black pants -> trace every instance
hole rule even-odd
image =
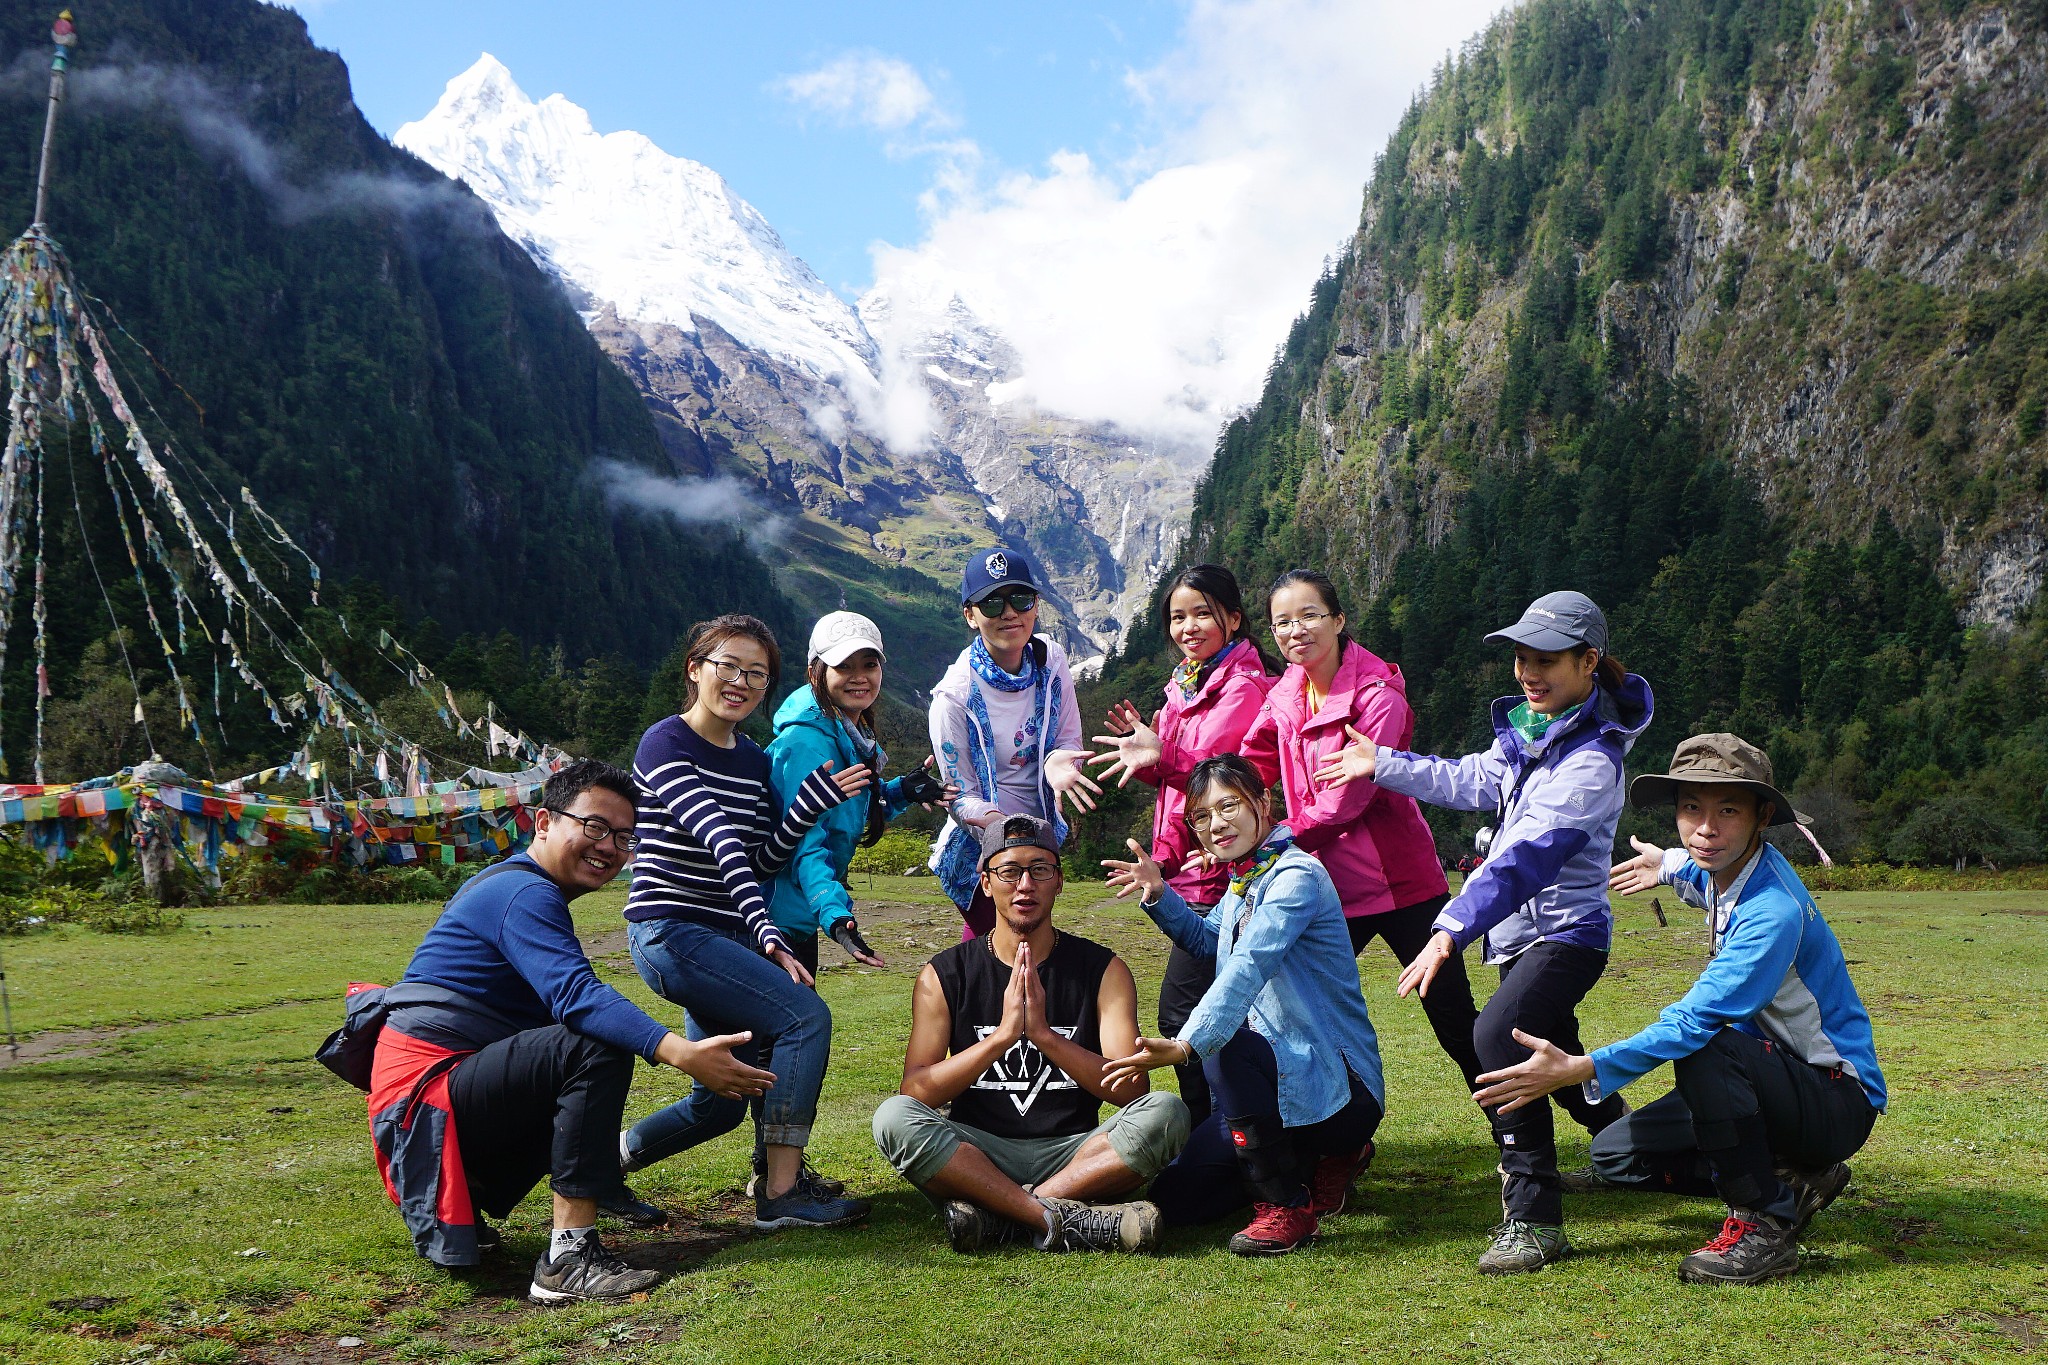
[[[1501,984],[1477,1018],[1473,1037],[1484,1071],[1503,1069],[1528,1059],[1530,1051],[1512,1038],[1514,1029],[1550,1041],[1568,1053],[1583,1053],[1575,1009],[1603,973],[1608,960],[1607,953],[1575,944],[1544,941],[1536,944],[1500,967]],[[1501,1158],[1504,1217],[1552,1226],[1562,1222],[1562,1196],[1558,1176],[1552,1106],[1546,1096],[1508,1114],[1487,1110]],[[1596,1134],[1623,1114],[1624,1102],[1616,1095],[1595,1106],[1587,1103],[1578,1087],[1567,1087],[1554,1095],[1573,1117]]]
[[[1658,1192],[1719,1197],[1732,1206],[1789,1217],[1793,1211],[1792,1195],[1775,1174],[1778,1166],[1814,1171],[1849,1158],[1866,1143],[1877,1114],[1860,1083],[1840,1070],[1810,1066],[1777,1044],[1725,1027],[1700,1051],[1674,1062],[1675,1091],[1603,1129],[1591,1145],[1594,1168],[1609,1182]]]
[[[1474,1042],[1474,1027],[1478,1014],[1461,953],[1445,961],[1420,1003],[1444,1054],[1458,1067],[1469,1089],[1477,1089],[1476,1078],[1482,1070]],[[1426,901],[1378,914],[1350,918],[1346,922],[1355,956],[1376,936],[1383,940],[1403,967],[1412,962],[1432,936],[1434,920],[1449,898],[1448,893]]]
[[[1208,1118],[1194,1128],[1179,1157],[1155,1178],[1148,1195],[1169,1225],[1181,1226],[1214,1221],[1252,1201],[1298,1207],[1309,1202],[1308,1178],[1323,1156],[1357,1152],[1369,1143],[1383,1116],[1381,1106],[1355,1074],[1350,1076],[1351,1096],[1342,1108],[1317,1123],[1288,1129],[1279,1114],[1277,1061],[1268,1041],[1246,1027],[1205,1063],[1215,1108]]]
[[[473,1203],[491,1216],[503,1219],[543,1177],[550,1177],[554,1192],[571,1199],[602,1199],[621,1186],[619,1136],[635,1058],[628,1052],[558,1025],[518,1033],[487,1046],[455,1067],[448,1082],[460,1149]]]
[[[796,934],[781,930],[785,940],[789,943],[792,954],[803,967],[815,978],[818,970],[820,943],[820,935],[815,932],[807,934]]]
[[[1157,1016],[1160,1036],[1167,1039],[1177,1036],[1214,980],[1216,963],[1214,956],[1197,956],[1175,945],[1171,950],[1160,988]],[[1200,1127],[1211,1111],[1211,1093],[1201,1063],[1174,1066],[1181,1097],[1189,1111],[1191,1130]],[[1205,913],[1209,907],[1191,906],[1198,913]]]

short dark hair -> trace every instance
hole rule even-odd
[[[1187,781],[1183,820],[1193,829],[1192,811],[1212,786],[1223,786],[1250,804],[1259,805],[1267,800],[1268,786],[1250,762],[1237,753],[1228,753],[1202,760],[1195,765]]]
[[[617,794],[637,809],[638,794],[633,777],[622,768],[600,760],[585,758],[576,760],[550,775],[543,788],[541,806],[555,810],[565,810],[581,795],[595,787]]]

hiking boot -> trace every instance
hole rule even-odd
[[[1492,1244],[1478,1259],[1478,1268],[1482,1273],[1494,1275],[1535,1272],[1572,1254],[1562,1226],[1542,1225],[1510,1218],[1491,1230]]]
[[[635,1268],[605,1250],[598,1236],[593,1232],[575,1249],[556,1259],[545,1255],[536,1263],[528,1297],[536,1303],[561,1303],[590,1300],[620,1299],[652,1288],[666,1278],[660,1270]]]
[[[1161,1221],[1157,1206],[1145,1201],[1093,1204],[1068,1199],[1041,1198],[1041,1202],[1053,1213],[1053,1225],[1046,1250],[1071,1251],[1147,1252],[1156,1249]]]
[[[1793,1273],[1799,1265],[1796,1231],[1793,1224],[1756,1211],[1731,1208],[1720,1233],[1703,1247],[1686,1257],[1679,1267],[1680,1279],[1691,1283],[1750,1284]]]
[[[1247,1226],[1232,1236],[1228,1244],[1230,1252],[1243,1256],[1263,1256],[1285,1254],[1305,1244],[1318,1233],[1318,1218],[1312,1206],[1289,1206],[1255,1202],[1253,1219]]]
[[[798,1185],[804,1188],[816,1198],[822,1200],[838,1199],[845,1195],[847,1187],[844,1182],[821,1174],[810,1165],[806,1156],[801,1163],[797,1179]],[[757,1198],[765,1175],[763,1163],[757,1157],[753,1171],[743,1191],[747,1198]]]
[[[798,1182],[782,1195],[771,1199],[756,1195],[755,1229],[763,1231],[802,1228],[821,1228],[842,1226],[860,1221],[868,1216],[870,1206],[867,1200],[847,1198],[821,1198]]]
[[[479,1219],[474,1225],[477,1249],[480,1255],[491,1255],[501,1252],[504,1248],[503,1238],[497,1229]]]
[[[1560,1188],[1565,1194],[1586,1194],[1619,1187],[1600,1175],[1596,1167],[1589,1166],[1559,1173]]]
[[[666,1226],[670,1220],[669,1214],[659,1207],[641,1200],[622,1182],[614,1193],[597,1201],[598,1212],[619,1219],[631,1227],[643,1229]]]
[[[1345,1206],[1353,1182],[1373,1159],[1376,1148],[1369,1142],[1356,1152],[1322,1157],[1316,1164],[1310,1179],[1311,1198],[1309,1207],[1319,1220],[1337,1215]]]
[[[943,1204],[942,1213],[951,1247],[957,1253],[968,1254],[1009,1244],[1027,1233],[1027,1229],[1007,1217],[984,1209],[966,1200],[952,1199]]]
[[[1848,1186],[1851,1176],[1850,1167],[1840,1161],[1817,1172],[1802,1172],[1788,1168],[1779,1168],[1777,1176],[1791,1188],[1798,1200],[1791,1230],[1795,1238],[1802,1236],[1816,1215],[1831,1204]]]

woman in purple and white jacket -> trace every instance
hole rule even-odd
[[[1570,1038],[1569,1051],[1580,1051],[1576,1007],[1606,969],[1612,929],[1607,875],[1624,794],[1623,760],[1654,714],[1649,684],[1609,655],[1605,617],[1588,597],[1568,590],[1539,597],[1516,623],[1485,638],[1513,645],[1520,697],[1498,698],[1491,709],[1496,740],[1488,750],[1457,759],[1418,755],[1358,741],[1327,762],[1316,777],[1337,786],[1355,779],[1451,809],[1494,812],[1497,832],[1485,859],[1436,918],[1433,937],[1400,977],[1399,993],[1427,992],[1439,969],[1476,939],[1486,938],[1484,962],[1500,968],[1501,982],[1474,1025],[1474,1045],[1487,1071],[1500,1071],[1529,1057],[1523,1038]],[[1551,1109],[1545,1100],[1509,1112],[1487,1111],[1501,1155],[1504,1220],[1478,1264],[1486,1274],[1532,1271],[1567,1254]],[[1595,1106],[1561,1090],[1556,1098],[1595,1134],[1628,1110],[1618,1096]]]

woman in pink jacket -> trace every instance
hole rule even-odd
[[[1270,785],[1277,781],[1286,796],[1289,828],[1299,846],[1317,856],[1338,888],[1355,952],[1378,935],[1405,968],[1429,942],[1434,918],[1448,900],[1448,886],[1430,829],[1413,799],[1366,784],[1318,785],[1312,776],[1326,759],[1352,742],[1349,730],[1396,749],[1408,749],[1415,723],[1400,670],[1344,635],[1345,619],[1334,584],[1321,573],[1296,569],[1280,576],[1269,592],[1269,617],[1277,644],[1288,665],[1246,734],[1241,751]],[[1472,1089],[1481,1070],[1472,1033],[1477,1014],[1461,956],[1446,961],[1423,1004],[1434,1034]]]
[[[1229,879],[1229,869],[1204,858],[1183,817],[1187,780],[1198,762],[1238,750],[1274,679],[1252,638],[1237,579],[1221,565],[1200,564],[1183,571],[1169,585],[1161,608],[1165,631],[1183,655],[1166,686],[1164,703],[1149,726],[1128,699],[1110,712],[1106,722],[1113,733],[1095,739],[1112,747],[1092,760],[1126,784],[1132,775],[1157,788],[1150,855],[1168,882],[1199,916],[1221,901]],[[1214,979],[1215,959],[1195,956],[1175,945],[1160,988],[1158,1018],[1162,1037],[1176,1036]],[[1197,1124],[1211,1109],[1207,1083],[1199,1063],[1176,1067],[1182,1097]]]

